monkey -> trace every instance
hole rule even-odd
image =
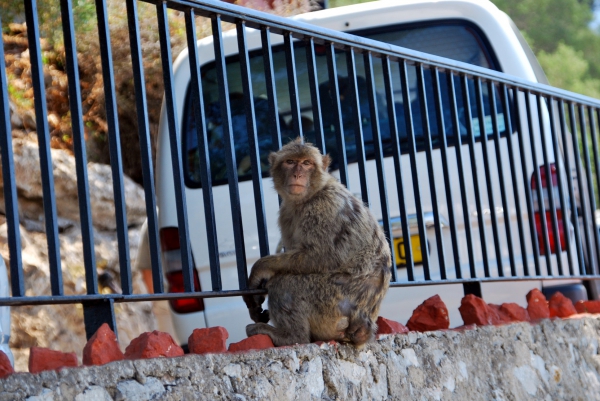
[[[297,138],[269,155],[270,171],[274,186],[281,199],[278,221],[284,252],[262,257],[253,265],[248,282],[248,289],[266,288],[268,293],[268,310],[262,310],[264,295],[247,295],[243,297],[254,323],[246,327],[246,335],[268,334],[276,346],[333,340],[361,347],[372,339],[377,330],[376,321],[381,303],[388,289],[391,276],[391,252],[382,228],[366,206],[332,175],[327,171],[331,160],[328,155],[322,155],[318,148]]]

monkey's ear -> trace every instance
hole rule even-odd
[[[276,152],[271,152],[268,158],[270,166],[273,166],[276,160],[277,156]]]
[[[327,155],[322,156],[322,167],[324,171],[328,171],[328,168],[331,162],[331,160],[330,156],[326,154]]]

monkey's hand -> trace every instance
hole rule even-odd
[[[249,309],[249,313],[252,320],[257,323],[267,323],[269,320],[269,314],[268,310],[263,310],[261,305],[264,301],[265,297],[262,295],[244,295],[243,299]]]
[[[248,284],[248,289],[254,289],[265,288],[268,281],[274,276],[275,272],[274,266],[276,265],[276,261],[279,259],[277,255],[271,255],[260,258],[253,266],[249,279]]]

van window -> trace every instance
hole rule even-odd
[[[478,28],[469,22],[452,20],[386,27],[356,32],[354,34],[488,68],[500,70],[487,40]],[[213,186],[227,183],[222,121],[215,63],[211,62],[201,67],[207,133]],[[239,181],[251,179],[250,161],[241,75],[238,55],[226,58],[231,118]],[[268,153],[274,150],[270,132],[268,106],[262,52],[258,50],[250,53],[250,64],[259,150],[263,177],[268,174]],[[332,110],[334,100],[330,95],[326,59],[324,49],[317,47],[317,67],[323,126],[327,152],[332,156],[332,169],[337,168],[336,134]],[[273,48],[273,60],[276,83],[278,113],[283,144],[294,138],[284,50],[281,45]],[[200,187],[199,156],[191,95],[187,93],[183,125],[183,149],[186,183],[190,187]],[[347,93],[349,89],[345,53],[339,51],[336,55],[341,110],[348,163],[356,162],[355,127],[353,121],[353,109],[351,98]],[[301,125],[306,139],[314,143],[315,133],[304,43],[299,41],[294,44],[299,100],[302,114]],[[367,159],[373,158],[374,150],[364,65],[362,56],[356,54],[357,86],[362,129]],[[376,86],[377,111],[385,156],[392,155],[392,145],[381,63],[375,57],[373,61]],[[422,150],[425,143],[419,95],[417,91],[416,70],[412,65],[409,69],[410,97],[417,150]],[[406,121],[398,67],[392,63],[395,113],[402,151],[406,152],[408,148]],[[426,94],[433,148],[439,147],[439,131],[435,107],[431,71],[425,70]],[[451,113],[446,74],[441,74],[444,132],[449,145],[456,143],[455,130]],[[456,92],[460,119],[458,129],[462,137],[467,135],[463,96],[459,79],[455,77]],[[479,138],[478,108],[473,81],[468,82],[474,137]],[[487,85],[483,85],[485,124],[485,132],[488,136],[493,132]],[[503,134],[505,130],[500,101],[496,92],[499,129]]]

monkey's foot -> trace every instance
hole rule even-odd
[[[268,336],[269,330],[265,330],[264,325],[266,324],[262,323],[257,323],[255,324],[250,324],[246,326],[246,333],[248,337],[249,337],[260,334],[267,334]]]

